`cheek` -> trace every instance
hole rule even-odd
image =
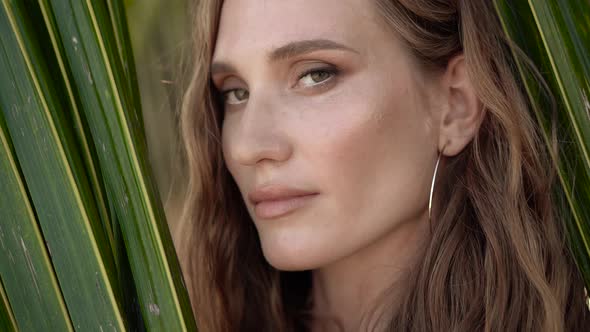
[[[326,115],[317,118],[314,122],[316,129],[313,134],[302,137],[307,140],[301,145],[303,149],[312,147],[314,151],[309,151],[309,157],[325,164],[322,168],[335,175],[352,172],[362,174],[362,178],[369,177],[380,164],[392,162],[399,165],[405,160],[412,159],[417,151],[420,156],[427,148],[431,132],[427,125],[424,107],[416,102],[415,91],[405,87],[393,88],[383,91],[377,88],[367,87],[365,91],[357,92],[352,97],[344,99],[331,106],[329,110],[318,112]]]
[[[233,133],[235,133],[233,121],[224,121],[222,127],[221,142],[223,159],[226,166],[235,181],[241,189],[245,181],[244,176],[242,176],[240,172],[240,168],[235,160],[231,156],[230,150],[234,147],[235,142],[237,138]]]
[[[423,205],[427,193],[428,171],[431,167],[430,162],[432,145],[424,107],[418,103],[413,90],[395,85],[387,91],[365,89],[365,93],[358,93],[335,107],[337,111],[328,119],[320,119],[321,128],[304,145],[309,148],[308,155],[309,160],[313,160],[314,168],[331,196],[329,210],[337,215],[340,222],[352,227],[360,219],[366,224],[373,221],[376,223],[407,218]]]

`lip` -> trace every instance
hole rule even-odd
[[[285,215],[303,206],[311,199],[319,194],[318,192],[309,191],[277,184],[261,186],[248,194],[248,199],[254,206],[255,213],[258,218],[267,219],[277,218]]]

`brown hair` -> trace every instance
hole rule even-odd
[[[581,331],[590,327],[590,316],[584,300],[584,284],[566,244],[565,229],[551,196],[555,173],[535,123],[532,119],[522,85],[515,74],[509,43],[502,30],[491,0],[375,0],[375,8],[386,27],[399,36],[423,67],[433,72],[443,70],[452,56],[464,52],[470,77],[486,113],[480,129],[473,141],[456,157],[446,158],[436,184],[432,234],[423,256],[405,280],[407,289],[396,308],[382,312],[380,326],[385,321],[391,331]],[[209,68],[222,4],[222,0],[198,0],[194,9],[194,69],[181,111],[181,131],[186,153],[189,179],[183,221],[189,229],[183,232],[180,254],[200,331],[304,331],[309,320],[310,272],[280,272],[271,267],[263,257],[256,231],[236,186],[223,161],[220,141],[222,114],[216,111],[216,95],[209,78]]]

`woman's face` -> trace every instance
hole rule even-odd
[[[225,162],[236,182],[258,232],[265,258],[276,268],[286,270],[302,270],[319,268],[355,253],[401,228],[427,222],[429,189],[437,151],[429,94],[430,82],[426,83],[399,40],[378,21],[372,0],[293,0],[289,1],[225,0],[211,68],[215,86],[225,97],[222,143]]]

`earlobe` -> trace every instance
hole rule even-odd
[[[442,78],[442,82],[444,93],[444,98],[443,103],[445,104],[440,115],[439,146],[439,151],[443,151],[444,155],[449,156],[454,156],[460,153],[471,141],[476,136],[484,116],[485,112],[473,86],[471,79],[468,74],[467,65],[463,54],[459,54],[452,58],[449,62],[446,70]]]

